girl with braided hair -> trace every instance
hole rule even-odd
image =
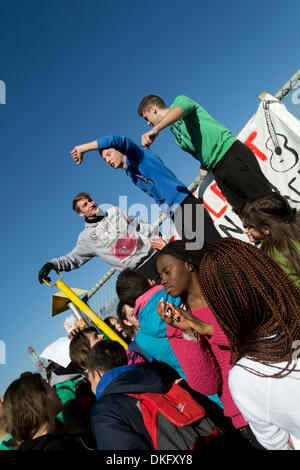
[[[260,248],[267,254],[277,262],[296,284],[300,289],[300,216],[295,209],[290,206],[286,198],[275,192],[267,192],[255,200],[247,202],[241,212],[240,217],[243,222],[244,230],[250,241],[260,243]]]
[[[224,406],[224,415],[231,419],[233,426],[241,431],[245,437],[249,437],[249,427],[233,400],[228,387],[228,376],[230,368],[230,350],[228,340],[215,319],[202,293],[199,281],[199,266],[202,255],[202,250],[185,250],[186,243],[182,240],[177,240],[166,245],[162,250],[157,261],[157,270],[160,276],[162,287],[171,298],[181,297],[181,309],[168,302],[160,301],[157,308],[160,316],[167,324],[167,333],[170,344],[184,372],[188,385],[197,392],[206,395],[209,386],[210,394],[218,394],[219,399]],[[190,324],[189,319],[198,319],[199,336]],[[179,313],[185,309],[183,316]]]
[[[212,321],[207,321],[195,311],[195,293],[187,283],[186,303],[190,306],[189,312],[169,305],[167,320],[170,325],[176,325],[199,341],[199,335],[208,334],[213,340],[216,328],[222,330],[229,343],[231,368],[229,375],[229,389],[238,408],[249,423],[254,434],[261,445],[265,448],[275,450],[300,449],[300,416],[298,400],[300,392],[300,364],[295,347],[299,346],[300,330],[300,291],[276,262],[254,246],[234,238],[225,238],[209,244],[198,252],[189,252],[188,256],[198,267],[197,275],[203,300],[212,313]],[[158,269],[166,289],[171,288],[172,296],[177,283],[170,281],[168,269],[162,255],[158,260]],[[175,253],[182,261],[185,256],[181,246],[176,250],[175,241],[161,253]],[[159,315],[163,315],[162,308]]]

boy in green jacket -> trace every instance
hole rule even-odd
[[[183,95],[177,96],[171,106],[167,107],[164,101],[158,95],[147,95],[141,102],[138,109],[138,114],[146,120],[149,126],[154,127],[142,136],[142,145],[148,149],[161,131],[169,126],[176,139],[176,143],[184,150],[200,161],[201,168],[212,172],[220,190],[238,214],[248,198],[254,198],[271,189],[271,185],[263,174],[255,156],[251,149],[240,141],[225,127],[212,118],[198,103]]]

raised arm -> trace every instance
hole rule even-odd
[[[137,162],[143,158],[141,150],[131,139],[125,136],[115,135],[110,135],[101,137],[96,140],[89,143],[84,144],[73,147],[75,148],[70,152],[72,157],[76,164],[80,165],[82,162],[84,153],[89,151],[98,150],[100,151],[109,148],[113,148],[126,155],[131,159]]]
[[[63,271],[67,272],[74,269],[78,268],[87,262],[94,257],[94,254],[90,253],[82,242],[77,242],[77,243],[73,250],[69,253],[65,255],[58,258],[54,258],[49,262],[46,263],[40,270],[38,274],[39,283],[43,284],[43,280],[44,278],[47,282],[51,282],[51,278],[49,276],[50,270],[55,270],[56,272]]]
[[[176,106],[169,110],[159,123],[149,131],[147,133],[143,134],[141,139],[143,147],[147,149],[154,141],[160,131],[171,125],[180,119],[182,119],[184,115],[184,110],[180,107]]]
[[[70,153],[71,153],[73,159],[78,166],[82,163],[84,153],[94,150],[98,150],[98,144],[97,140],[88,143],[76,146],[73,149]]]

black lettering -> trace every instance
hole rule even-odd
[[[220,224],[219,227],[226,236],[231,237],[232,237],[231,233],[242,234],[244,233],[242,228],[238,226],[226,215],[223,217],[225,218],[227,222],[231,224],[231,226],[228,226]]]

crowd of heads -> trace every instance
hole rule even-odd
[[[251,242],[260,242],[260,247],[234,238],[224,238],[203,246],[201,250],[187,250],[185,240],[179,240],[168,243],[161,251],[156,263],[161,285],[172,298],[180,298],[187,311],[193,311],[189,304],[193,301],[193,294],[200,291],[228,340],[231,354],[231,365],[246,356],[263,363],[276,363],[285,361],[287,365],[282,370],[274,372],[274,377],[281,377],[289,372],[288,367],[292,360],[293,344],[300,336],[300,290],[272,258],[272,250],[277,249],[287,258],[300,277],[300,257],[294,242],[300,242],[300,216],[280,194],[272,192],[246,204],[241,213],[244,228]],[[39,373],[24,373],[9,386],[1,403],[0,427],[10,432],[16,446],[45,434],[55,433],[64,428],[56,416],[63,409],[63,405],[51,384],[51,367],[47,382]],[[87,327],[76,334],[70,342],[69,354],[74,370],[83,374],[87,371],[92,391],[95,395],[97,386],[103,375],[112,369],[126,365],[129,359],[123,346],[106,338],[96,327]],[[132,269],[126,269],[117,276],[116,289],[119,301],[115,316],[106,318],[105,323],[129,345],[141,329],[135,308],[137,299],[152,289],[153,284]],[[77,212],[83,210],[77,204],[83,199],[91,200],[88,194],[82,193],[74,200],[73,207]],[[148,97],[138,110],[142,115],[148,108],[148,99],[156,102],[157,97]]]

